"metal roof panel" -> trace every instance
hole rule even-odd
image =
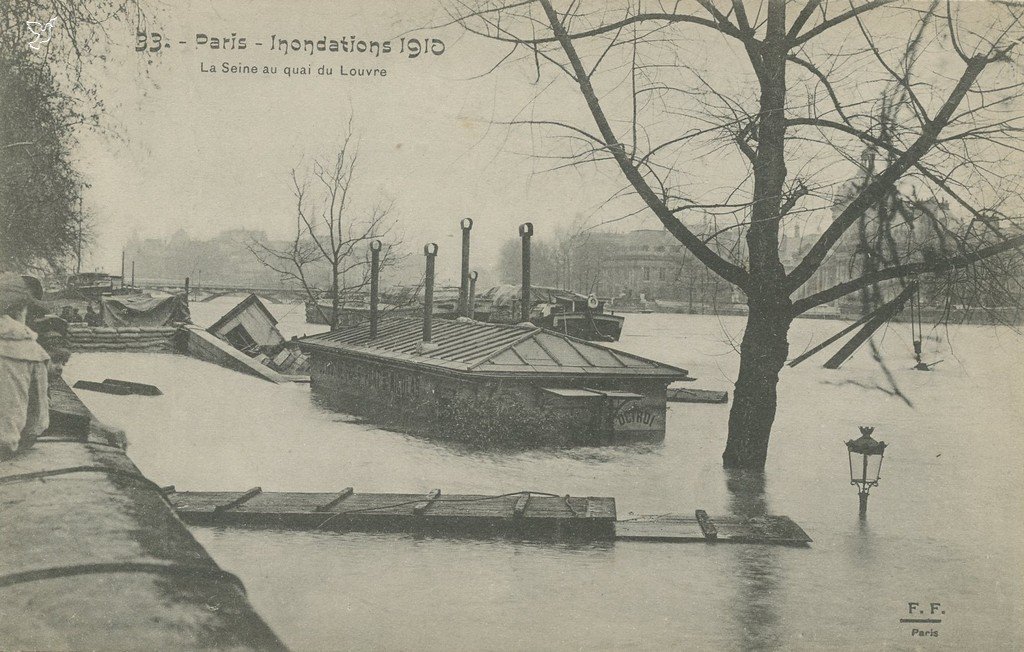
[[[423,367],[472,372],[508,374],[574,375],[578,376],[623,375],[679,379],[688,375],[684,370],[530,325],[491,324],[467,320],[435,319],[432,324],[432,348],[421,350],[422,320],[413,317],[387,316],[379,322],[376,338],[370,339],[368,322],[300,339],[299,344],[309,350],[357,354],[363,357],[378,358]]]

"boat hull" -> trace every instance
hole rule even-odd
[[[602,313],[571,313],[550,316],[537,325],[581,339],[592,341],[619,341],[625,317]]]

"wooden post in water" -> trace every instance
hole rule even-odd
[[[531,269],[530,246],[530,239],[533,233],[533,228],[532,223],[528,222],[519,226],[519,231],[522,241],[522,277],[521,300],[521,322],[528,322],[530,317],[531,307],[530,289],[531,285],[530,275]]]
[[[853,336],[845,345],[822,366],[828,369],[838,369],[843,362],[847,359],[881,326],[900,312],[917,287],[916,283],[912,282],[893,300],[883,305],[867,322],[860,331]]]
[[[460,316],[468,317],[472,316],[469,310],[469,268],[470,246],[470,234],[473,224],[472,218],[463,218],[460,223],[462,231],[462,258],[461,265],[460,288],[458,312]]]
[[[468,301],[467,316],[472,319],[475,319],[475,299],[476,283],[478,276],[478,272],[474,271],[469,273],[469,294]]]
[[[424,286],[424,304],[422,338],[423,345],[427,345],[431,343],[432,313],[433,309],[433,292],[435,263],[435,259],[438,249],[437,243],[429,243],[423,247],[426,258],[426,266]]]
[[[371,340],[377,336],[378,322],[379,286],[380,252],[382,248],[382,242],[379,240],[374,240],[370,243],[371,257],[370,298],[370,325],[369,336]]]

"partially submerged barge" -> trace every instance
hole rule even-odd
[[[442,436],[482,443],[594,443],[619,439],[664,437],[667,386],[674,381],[690,380],[688,371],[540,327],[528,321],[527,309],[520,324],[485,323],[462,317],[453,320],[435,319],[433,296],[436,243],[425,245],[426,264],[422,321],[400,316],[379,318],[379,240],[371,243],[370,321],[298,340],[299,349],[310,355],[311,388],[332,406],[343,411],[405,418]],[[463,246],[463,292],[459,306],[461,314],[469,314],[472,301],[467,247]],[[529,297],[529,237],[533,227],[525,223],[520,231],[523,236],[523,297]],[[468,228],[464,227],[464,246],[468,239]]]
[[[460,429],[473,428],[482,438],[504,428],[516,429],[518,441],[564,434],[567,438],[597,441],[638,436],[664,436],[667,384],[688,378],[688,371],[530,325],[487,324],[464,319],[433,321],[430,339],[425,345],[418,320],[394,317],[381,321],[375,337],[368,323],[305,338],[298,345],[311,356],[310,374],[313,390],[339,409],[398,410],[447,428],[453,436],[474,434]]]

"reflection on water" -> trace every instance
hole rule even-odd
[[[782,571],[776,554],[778,547],[737,545],[734,553],[737,571],[733,581],[736,598],[736,609],[731,614],[736,620],[736,629],[742,632],[741,649],[774,649],[780,646],[782,639],[781,633],[777,631],[780,621],[775,593],[781,582]],[[729,498],[729,512],[736,516],[751,518],[770,514],[767,496],[767,480],[764,473],[733,469],[722,469]]]
[[[728,405],[671,404],[665,441],[653,444],[514,450],[465,448],[379,428],[318,406],[303,386],[277,386],[181,357],[134,354],[76,354],[65,372],[69,379],[115,377],[156,384],[166,393],[160,397],[122,397],[82,392],[82,397],[101,419],[127,429],[132,459],[156,482],[186,490],[336,491],[351,485],[358,491],[501,493],[526,489],[561,494],[615,496],[620,519],[635,514],[685,513],[790,515],[815,541],[808,549],[731,544],[562,544],[381,535],[196,529],[194,533],[224,567],[243,578],[253,602],[284,640],[295,649],[845,649],[858,648],[918,649],[921,645],[899,621],[909,601],[942,602],[947,611],[938,639],[925,641],[927,649],[1021,649],[1024,645],[1024,556],[1024,442],[1016,435],[1024,418],[1024,348],[1020,337],[1003,328],[965,327],[951,331],[954,352],[932,352],[948,362],[927,375],[912,371],[912,345],[901,329],[883,333],[882,346],[914,408],[869,387],[886,382],[869,356],[854,356],[837,372],[808,363],[784,371],[768,467],[763,475],[726,472],[721,466]],[[722,327],[735,336],[741,318],[630,314],[620,347],[690,369],[701,388],[730,390],[737,360]],[[859,522],[856,489],[850,486],[845,442],[867,423],[889,444],[881,486],[873,490],[867,521]],[[790,339],[795,351],[840,329],[834,321],[798,320]],[[867,387],[832,384],[850,378]]]

